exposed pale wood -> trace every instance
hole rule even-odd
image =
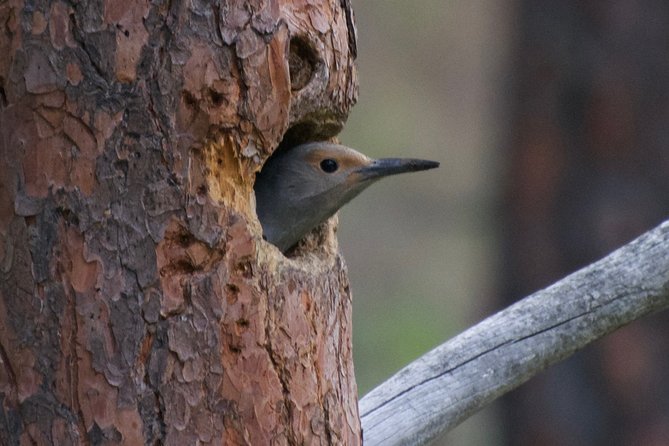
[[[518,386],[547,367],[606,334],[642,316],[669,307],[669,221],[661,225],[599,261],[524,299],[485,320],[418,359],[366,395],[359,403],[365,446],[412,444],[424,444],[452,428],[499,396]]]

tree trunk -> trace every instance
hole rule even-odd
[[[297,1],[147,2],[136,1],[46,2],[37,6],[11,0],[0,4],[0,403],[0,444],[358,444],[360,433],[351,352],[351,301],[345,265],[337,250],[333,220],[316,230],[288,258],[263,240],[254,209],[253,176],[278,144],[335,136],[357,96],[354,25],[348,0]]]

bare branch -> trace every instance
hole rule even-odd
[[[550,365],[565,358],[595,340],[640,317],[669,307],[669,220],[599,261],[530,296],[483,321],[413,362],[361,399],[360,410],[365,445],[424,444],[450,429],[501,395],[515,388]]]

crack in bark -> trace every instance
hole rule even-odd
[[[222,30],[222,26],[221,19],[222,13],[220,5],[217,3],[213,3],[212,8],[214,12],[215,30],[216,34],[221,41],[221,45],[225,45],[225,41],[223,37]]]
[[[324,428],[328,445],[332,445],[332,429],[329,411],[329,406],[327,398],[327,393],[323,394],[322,373],[320,369],[315,372],[318,395],[322,396],[321,406],[323,410],[324,420]],[[316,333],[317,329],[316,322],[317,317],[308,318],[313,332]],[[339,362],[339,350],[336,351],[337,362]]]
[[[357,59],[357,31],[355,25],[353,10],[351,4],[351,0],[340,0],[340,6],[343,10],[345,15],[347,25],[348,37],[348,48],[353,60]]]
[[[96,64],[93,57],[92,58],[90,50],[88,47],[87,40],[81,36],[81,28],[78,26],[76,18],[76,11],[74,14],[70,14],[70,22],[71,20],[70,28],[72,31],[72,35],[76,42],[80,44],[80,46],[84,53],[87,57],[88,61],[102,81],[104,86],[109,86],[105,78],[105,70],[101,67]],[[76,10],[76,5],[73,5],[74,9]]]
[[[150,420],[154,426],[150,427],[146,425],[146,421],[142,416],[142,420],[145,424],[145,428],[147,433],[147,443],[155,433],[152,443],[153,446],[158,446],[164,443],[166,435],[166,430],[164,406],[159,388],[153,384],[150,375],[151,370],[150,366],[151,362],[151,357],[156,341],[157,335],[148,332],[150,346],[147,349],[147,356],[140,361],[145,364],[144,371],[143,380],[147,388],[153,395],[153,407],[155,411],[155,416]],[[153,428],[157,423],[159,430],[157,431]]]
[[[596,305],[583,312],[526,335],[515,339],[508,340],[502,343],[497,344],[473,356],[466,359],[455,365],[444,370],[438,374],[425,379],[407,388],[395,395],[393,397],[370,409],[366,412],[360,414],[361,417],[366,416],[374,412],[395,400],[417,388],[442,377],[467,364],[500,348],[518,343],[549,331],[592,313],[595,311],[629,295],[629,293],[617,296],[613,299],[602,304]]]
[[[70,346],[67,371],[70,389],[70,399],[72,406],[72,410],[78,415],[76,423],[81,432],[80,439],[84,444],[89,443],[86,429],[84,423],[84,414],[81,408],[81,404],[79,400],[79,394],[78,390],[79,386],[78,378],[79,372],[79,360],[77,350],[77,339],[78,325],[76,307],[76,295],[72,292],[68,301],[72,318],[71,329],[68,338],[68,342]]]
[[[319,395],[323,395],[323,409],[326,437],[328,444],[333,445],[332,424],[330,418],[330,411],[329,402],[327,398],[329,392],[324,394],[322,390],[321,381],[322,374],[317,372],[317,382],[319,391]],[[335,356],[336,364],[341,364],[341,342],[342,340],[340,335],[339,338],[339,344],[335,350]],[[343,300],[339,300],[339,306],[337,309],[331,308],[334,312],[334,314],[340,315],[345,313],[345,309],[343,305],[341,305]],[[337,258],[337,267],[339,271],[343,270],[342,265],[339,258]],[[315,326],[316,317],[311,319],[313,330],[316,331],[316,324]],[[330,289],[329,296],[335,296],[339,294]],[[337,388],[341,391],[341,379],[337,384]],[[318,311],[319,306],[315,306],[315,311]],[[328,279],[328,288],[330,288],[330,281]]]
[[[296,437],[293,426],[293,421],[294,417],[293,410],[290,400],[290,391],[286,374],[286,369],[279,362],[275,356],[271,341],[271,312],[268,310],[265,321],[265,330],[266,342],[264,346],[268,354],[269,358],[281,384],[283,397],[283,403],[285,408],[287,420],[286,428],[287,427],[286,433],[288,438],[288,444],[293,445],[299,444]],[[273,299],[269,299],[270,303]]]
[[[17,388],[16,375],[12,365],[10,361],[9,362],[9,357],[3,344],[0,341],[0,359],[4,365],[4,368],[9,379],[9,383],[15,396],[17,395]]]

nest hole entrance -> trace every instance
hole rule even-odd
[[[285,134],[280,144],[271,156],[266,160],[261,169],[256,175],[254,186],[254,191],[256,202],[256,212],[263,231],[263,239],[271,243],[267,236],[267,225],[276,224],[266,206],[283,206],[281,191],[271,191],[276,193],[270,202],[267,198],[268,190],[267,186],[271,176],[277,174],[268,170],[273,167],[272,161],[283,153],[287,152],[300,145],[312,142],[323,141],[337,133],[342,127],[338,127],[333,133],[332,127],[327,125],[325,129],[311,120],[293,125]],[[316,251],[327,242],[330,224],[328,221],[322,223],[304,235],[302,239],[289,248],[282,250],[283,255],[291,259],[296,259]]]
[[[305,36],[297,36],[290,39],[289,58],[289,71],[292,91],[299,91],[305,88],[313,78],[318,66],[318,56],[316,51]]]

